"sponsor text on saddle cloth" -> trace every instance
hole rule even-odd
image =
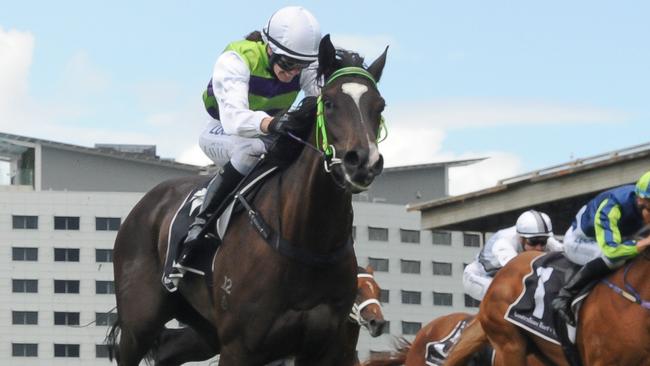
[[[209,180],[208,179],[189,193],[172,219],[169,232],[165,262],[163,269],[162,280],[163,285],[168,291],[173,292],[177,290],[177,281],[168,277],[181,250],[181,246],[191,224],[198,213],[203,202]],[[196,255],[196,263],[192,263],[195,268],[205,273],[213,272],[212,264],[223,236],[226,230],[236,202],[230,196],[231,202],[223,202],[227,205],[216,221],[210,220],[216,227],[217,237],[212,237],[216,245],[205,245],[194,249],[202,252]],[[276,171],[277,167],[264,166],[260,163],[242,182],[242,188],[238,191],[240,195],[254,194],[255,188],[259,188],[259,183]],[[211,276],[206,276],[206,280],[210,280]]]
[[[532,270],[524,279],[524,288],[522,293],[508,309],[505,318],[512,323],[548,341],[559,345],[561,344],[555,324],[559,323],[565,324],[561,321],[556,323],[554,310],[550,304],[564,283],[566,272],[572,273],[572,267],[579,267],[567,259],[562,252],[551,252],[534,259],[531,263]],[[574,302],[574,308],[582,301],[593,286],[587,286]],[[570,334],[576,329],[571,329]],[[566,332],[563,329],[558,331]]]

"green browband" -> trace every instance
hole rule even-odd
[[[326,127],[326,123],[324,115],[324,107],[321,94],[317,100],[317,117],[316,140],[316,145],[321,146],[326,156],[332,156],[333,152],[330,144],[328,144]],[[377,84],[373,76],[366,70],[360,67],[344,67],[334,72],[326,81],[325,86],[327,86],[339,77],[352,75],[357,76],[363,76],[372,82],[376,88]],[[387,136],[387,130],[385,125],[383,115],[380,120],[380,130],[378,136],[378,142],[383,141]],[[319,140],[319,132],[322,139],[322,146]]]

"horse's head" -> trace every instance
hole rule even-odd
[[[317,142],[327,155],[328,163],[336,180],[343,183],[347,188],[356,193],[366,190],[376,176],[380,174],[383,168],[383,159],[378,149],[378,139],[382,123],[381,113],[386,105],[376,86],[380,78],[385,64],[387,50],[367,68],[363,68],[363,59],[357,54],[334,49],[328,34],[321,41],[319,52],[319,74],[325,77],[326,83],[323,87],[318,102],[316,136]]]
[[[358,323],[359,325],[367,328],[372,337],[376,337],[381,335],[386,322],[383,317],[382,308],[379,301],[380,295],[380,288],[374,279],[372,268],[369,266],[365,268],[359,267],[357,277],[357,296],[355,300],[350,318]]]

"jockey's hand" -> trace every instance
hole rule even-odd
[[[268,132],[282,135],[286,135],[289,133],[298,134],[305,129],[304,123],[293,118],[287,113],[283,113],[275,116],[271,121],[268,126]]]

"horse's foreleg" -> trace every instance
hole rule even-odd
[[[183,328],[181,329],[165,329],[158,338],[157,352],[155,366],[162,366],[179,365],[193,361],[201,361],[206,360],[214,356],[218,353],[218,346],[209,343],[192,328]]]
[[[495,350],[495,355],[494,366],[525,366],[526,362],[527,348],[525,339],[519,334],[510,334],[504,333],[504,334],[490,340]]]

